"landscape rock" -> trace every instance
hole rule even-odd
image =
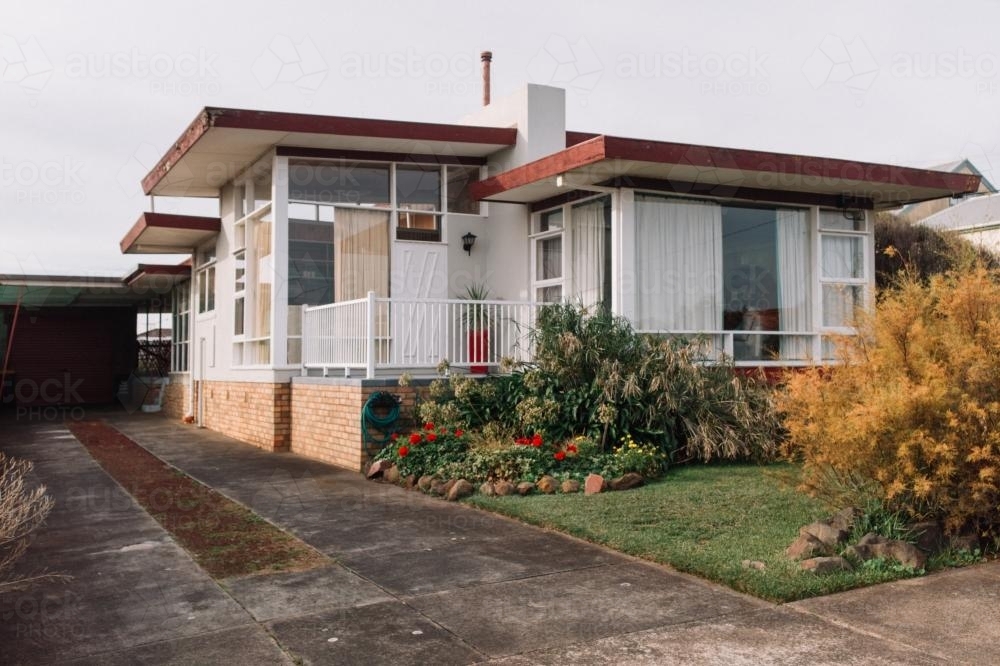
[[[829,574],[844,571],[850,571],[854,569],[847,560],[842,557],[834,556],[830,557],[818,557],[807,559],[801,562],[800,565],[803,570],[812,572],[818,574]]]
[[[561,492],[566,494],[570,494],[579,492],[580,488],[580,482],[574,479],[570,479],[565,481],[561,485]]]
[[[933,521],[927,521],[912,524],[910,528],[916,539],[916,546],[926,553],[934,553],[940,550],[943,543],[943,534],[940,525]]]
[[[848,507],[839,511],[828,519],[827,523],[831,526],[846,533],[850,533],[854,526],[856,519],[862,513],[854,507]]]
[[[435,477],[431,475],[422,475],[417,481],[417,488],[424,492],[430,492],[432,484],[435,479]]]
[[[927,561],[927,555],[913,544],[899,540],[892,540],[873,533],[868,533],[857,544],[846,549],[845,553],[863,561],[878,558],[897,561],[904,566],[915,569],[923,569]]]
[[[818,521],[800,528],[799,532],[800,536],[811,536],[829,548],[834,548],[841,544],[849,537],[849,530],[839,528],[825,521]]]
[[[475,489],[473,485],[468,481],[464,479],[459,479],[453,483],[446,496],[447,501],[456,501],[462,498],[467,497],[473,493]]]
[[[435,477],[431,483],[429,490],[430,493],[434,495],[444,495],[447,491],[446,482],[436,477]]]
[[[790,559],[797,560],[803,560],[817,557],[818,556],[829,554],[830,548],[810,534],[806,533],[801,535],[785,550],[786,554]]]
[[[555,493],[559,486],[559,484],[557,480],[551,476],[545,475],[539,479],[536,486],[539,491],[546,494],[551,494]]]
[[[479,489],[479,493],[485,496],[491,497],[497,494],[493,483],[488,481],[481,484]]]
[[[589,495],[601,493],[605,488],[605,480],[601,475],[592,473],[586,477],[584,485],[586,495]]]
[[[394,466],[392,462],[388,460],[379,460],[372,463],[367,472],[366,477],[370,479],[383,475],[385,471]]]
[[[387,469],[383,472],[383,479],[387,482],[393,484],[398,484],[400,480],[401,476],[399,469],[396,465],[392,465]]]
[[[980,548],[980,541],[978,536],[974,534],[961,534],[953,536],[949,539],[949,546],[956,551],[973,551]]]
[[[415,475],[411,474],[403,478],[403,486],[408,489],[412,490],[416,487],[417,479]]]
[[[535,488],[535,484],[531,482],[522,482],[517,485],[517,492],[523,496],[527,495],[532,492]]]
[[[452,479],[445,482],[440,486],[438,494],[442,496],[447,496],[453,486],[456,484],[457,480],[456,479]]]
[[[612,491],[622,491],[631,489],[640,486],[644,484],[644,479],[640,474],[633,472],[628,472],[622,476],[610,481],[609,486]]]
[[[745,569],[748,569],[762,571],[766,570],[767,567],[765,563],[760,561],[744,560],[741,562],[741,566]]]
[[[503,479],[502,481],[497,481],[494,485],[494,490],[497,496],[508,496],[514,494],[517,490],[516,486],[512,483]]]

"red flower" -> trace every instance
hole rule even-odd
[[[577,446],[574,444],[569,444],[566,448],[567,451],[571,453],[577,453],[578,451]]]
[[[430,431],[434,430],[435,427],[433,423],[428,422],[424,424],[424,429]]]
[[[408,447],[404,445],[404,446],[399,447],[398,452],[399,457],[406,457],[410,451]]]
[[[542,446],[543,441],[541,435],[537,433],[535,433],[530,442],[532,446],[537,447]]]
[[[432,432],[427,434],[426,438],[427,438],[428,442],[432,442],[436,440],[437,436]]]
[[[421,439],[421,435],[418,433],[414,433],[410,435],[409,440],[410,444],[416,445],[416,444],[420,443]]]
[[[558,451],[554,453],[554,458],[559,461],[561,461],[565,459],[566,455],[564,451]]]
[[[454,431],[454,435],[457,437],[462,437],[464,433],[461,429],[457,429]]]
[[[397,433],[392,433],[390,437],[391,441],[397,441],[399,437],[399,434]]]

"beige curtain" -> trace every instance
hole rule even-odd
[[[334,221],[334,301],[339,302],[363,298],[372,290],[380,297],[387,297],[389,290],[389,213],[381,210],[337,208]]]

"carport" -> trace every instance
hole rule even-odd
[[[0,406],[58,407],[113,403],[119,386],[135,372],[137,365],[137,312],[153,310],[170,312],[169,294],[173,284],[190,276],[190,268],[185,266],[142,266],[126,278],[80,276],[0,275]]]

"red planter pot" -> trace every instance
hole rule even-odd
[[[473,330],[468,332],[468,344],[470,364],[470,372],[473,374],[488,374],[488,366],[480,364],[488,358],[489,342],[489,330]]]

